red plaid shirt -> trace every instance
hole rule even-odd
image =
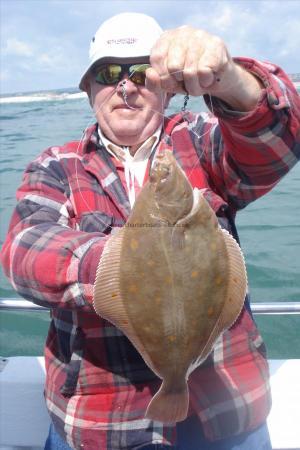
[[[92,306],[92,295],[97,265],[104,245],[114,227],[122,227],[131,211],[125,187],[123,168],[115,162],[98,140],[95,126],[85,132],[82,142],[71,142],[61,147],[51,147],[29,165],[18,193],[18,202],[3,249],[2,262],[7,275],[20,295],[41,305],[51,307],[51,323],[45,351],[47,374],[45,394],[48,408],[55,426],[73,448],[100,449],[128,449],[152,443],[176,443],[176,427],[146,420],[144,415],[147,405],[160,383],[125,336],[111,324],[96,315]],[[233,232],[235,212],[270,190],[300,158],[300,102],[293,85],[278,67],[243,58],[243,65],[262,79],[265,87],[256,109],[248,113],[234,113],[214,98],[213,114],[180,114],[166,120],[157,151],[167,147],[171,148],[193,186],[203,189],[222,226]],[[198,414],[207,437],[213,440],[253,429],[264,421],[270,408],[268,369],[263,343],[249,312],[249,308],[245,307],[236,323],[219,338],[211,355],[190,377],[190,413]]]

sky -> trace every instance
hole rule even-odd
[[[15,93],[76,87],[88,63],[88,52],[90,41],[100,24],[105,20],[115,14],[127,11],[143,12],[154,17],[165,30],[186,24],[203,29],[222,38],[225,42],[232,56],[245,56],[271,61],[279,65],[289,73],[300,73],[300,0],[199,0],[195,1],[183,0],[166,1],[162,0],[142,0],[136,1],[120,0],[0,0],[0,25],[1,65],[0,94]]]

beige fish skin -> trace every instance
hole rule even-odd
[[[158,154],[154,163],[150,175],[150,183],[144,187],[143,197],[150,195],[147,202],[150,209],[150,217],[157,215],[159,222],[163,224],[164,220],[170,225],[174,225],[180,219],[184,217],[191,211],[193,204],[193,190],[186,176],[176,161],[173,155],[169,150],[161,154]],[[141,207],[144,208],[146,203],[141,200]],[[135,215],[139,213],[135,210]],[[151,191],[148,195],[148,189]]]
[[[216,340],[222,332],[233,324],[243,307],[247,282],[244,260],[238,245],[230,235],[219,227],[215,214],[199,191],[193,191],[192,187],[170,151],[166,150],[156,160],[149,181],[142,190],[126,225],[113,240],[107,255],[111,264],[108,272],[104,254],[101,274],[106,276],[108,283],[105,290],[95,289],[95,309],[121,329],[136,347],[148,365],[163,381],[160,389],[149,404],[146,414],[148,418],[168,423],[185,420],[188,408],[188,376],[210,353]],[[109,280],[113,270],[114,281]]]

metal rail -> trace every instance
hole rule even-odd
[[[22,299],[15,298],[3,299],[5,298],[0,298],[0,310],[21,311],[45,311],[49,310],[49,309],[39,305],[33,303],[33,302]]]
[[[286,314],[291,315],[296,314],[300,314],[300,302],[264,302],[260,303],[260,302],[251,303],[251,309],[254,314],[265,315],[279,315]]]
[[[281,315],[300,314],[300,302],[262,302],[260,303],[256,302],[251,304],[251,309],[254,314],[263,315]],[[8,299],[0,298],[0,310],[21,311],[47,311],[48,308],[43,307],[26,300],[15,298]]]

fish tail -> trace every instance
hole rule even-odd
[[[149,419],[166,423],[173,423],[183,421],[187,416],[189,401],[189,397],[188,386],[185,378],[180,385],[174,383],[170,384],[167,380],[163,380],[162,384],[159,390],[152,399],[148,406],[145,416]]]

